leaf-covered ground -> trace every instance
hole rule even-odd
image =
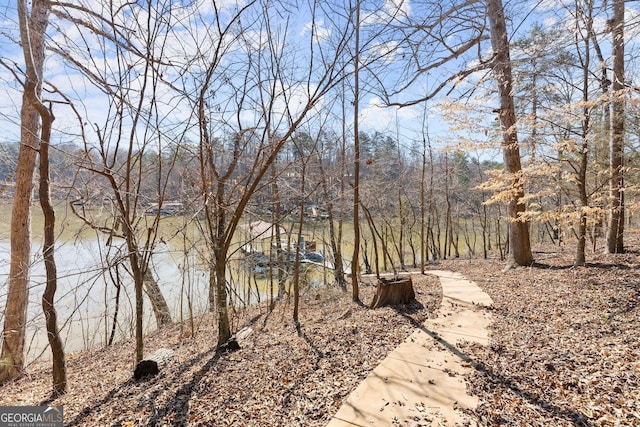
[[[436,277],[413,275],[418,302],[405,307],[372,310],[350,303],[350,294],[331,287],[305,291],[300,314],[302,336],[298,334],[291,320],[293,305],[284,301],[268,316],[263,306],[237,316],[235,329],[250,326],[253,330],[239,351],[219,355],[214,350],[216,336],[212,317],[197,318],[193,337],[178,325],[146,338],[148,353],[161,346],[175,349],[175,356],[157,377],[142,381],[132,381],[133,347],[129,344],[68,356],[70,392],[51,403],[64,405],[68,425],[106,426],[161,425],[324,426],[350,392],[394,348],[428,317],[435,317],[442,294]],[[477,363],[469,379],[470,392],[480,396],[480,405],[471,414],[482,426],[640,426],[640,268],[637,254],[611,255],[590,254],[589,266],[572,268],[572,247],[548,247],[535,253],[536,265],[502,272],[503,263],[495,259],[451,260],[430,267],[463,272],[493,298],[493,323],[490,328],[491,346],[464,344],[460,347]],[[46,400],[50,389],[49,366],[45,363],[32,365],[26,377],[0,388],[0,405],[38,404]],[[363,282],[360,290],[364,303],[372,300],[374,286]]]
[[[640,260],[635,252],[622,255],[591,255],[593,261],[584,267],[572,267],[573,248],[550,248],[534,254],[536,265],[501,272],[502,265],[496,261],[461,261],[444,263],[474,280],[493,300],[493,322],[490,328],[490,347],[467,345],[466,349],[478,364],[470,379],[472,393],[480,397],[481,405],[472,413],[480,425],[533,426],[640,426]]]
[[[332,287],[309,290],[304,293],[300,311],[301,335],[297,332],[292,320],[293,303],[285,300],[268,316],[265,308],[249,310],[236,319],[236,330],[249,325],[253,331],[241,344],[241,350],[223,354],[215,353],[217,338],[213,318],[208,316],[196,320],[197,331],[192,338],[178,325],[146,339],[147,354],[160,347],[175,349],[175,356],[156,378],[138,381],[133,380],[133,345],[119,345],[98,351],[82,352],[68,357],[69,393],[50,403],[64,406],[65,424],[81,426],[180,426],[324,426],[348,395],[384,357],[406,338],[415,328],[429,317],[435,317],[441,298],[441,290],[437,277],[413,275],[417,301],[405,306],[372,310],[351,302],[351,294]],[[33,405],[45,401],[50,391],[50,368],[44,363],[30,366],[28,376],[0,389],[0,405]],[[368,279],[360,288],[363,303],[370,303],[374,293],[373,281]]]

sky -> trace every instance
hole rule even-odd
[[[76,101],[87,123],[102,123],[109,112],[105,94],[87,82],[80,72],[65,64],[56,54],[49,54],[45,66],[45,79]],[[211,49],[211,28],[202,22],[212,13],[210,0],[199,4],[200,21],[187,15],[193,11],[186,8],[180,11],[173,10],[172,32],[162,41],[166,50],[166,57],[178,62],[188,57],[205,56]],[[365,131],[392,134],[406,134],[413,135],[421,132],[424,107],[389,108],[374,94],[363,91],[360,107],[360,128]],[[77,58],[80,63],[105,74],[116,67],[117,58],[113,46],[103,46],[97,37],[69,22],[63,22],[52,15],[53,24],[49,28],[49,39],[52,44],[80,50],[91,50],[93,55],[102,50],[107,52],[92,65],[92,57],[81,52]],[[282,20],[269,29],[274,39],[287,28],[293,39],[299,39],[308,45],[312,28],[315,34],[315,49],[321,49],[338,35],[339,21],[329,23],[325,16],[312,23],[309,11],[302,10],[289,23]],[[5,67],[0,67],[0,121],[3,131],[0,135],[0,141],[14,142],[19,139],[18,121],[20,106],[20,88],[12,74]],[[0,0],[0,55],[8,65],[14,63],[21,67],[24,62],[19,46],[13,40],[17,34],[17,19],[13,3],[7,0]],[[283,97],[275,101],[274,111],[286,112],[287,107],[295,115],[298,105],[304,105],[305,89],[282,81],[281,90],[288,95],[288,103]],[[176,102],[174,93],[166,90],[158,95],[167,97],[160,113],[186,119],[193,114],[193,105]],[[58,138],[63,139],[74,133],[73,128],[77,126],[75,119],[64,106],[55,105],[57,111],[63,110],[64,114],[56,114],[55,126],[59,131]],[[397,9],[405,13],[410,13],[409,1],[397,5],[392,1],[383,1],[379,10],[365,12],[366,21],[374,21],[378,11],[383,16]],[[243,34],[248,49],[267,43],[268,35],[252,30]],[[221,8],[220,16],[242,5],[230,0],[217,3]],[[127,25],[127,18],[142,22],[147,18],[143,11],[134,16],[121,14],[123,28]],[[257,113],[248,108],[241,113],[247,125]],[[195,59],[189,68],[190,73],[195,69],[202,71],[204,62]],[[84,1],[85,5],[93,7],[96,12],[103,12],[100,2]],[[129,78],[126,83],[138,88],[142,84],[139,78]],[[322,99],[324,107],[335,104],[335,96]],[[300,64],[309,59],[307,55],[296,51]],[[189,85],[176,75],[174,81],[178,84]],[[347,113],[347,120],[352,127],[352,113]],[[351,83],[344,90],[350,91]],[[353,97],[349,92],[345,97]]]
[[[254,79],[252,89],[275,82],[281,94],[274,99],[273,111],[282,118],[288,113],[297,114],[305,104],[308,91],[318,87],[320,77],[316,74],[305,83],[303,76],[313,48],[314,65],[330,60],[332,49],[326,47],[336,43],[344,26],[344,2],[321,2],[319,7],[323,9],[313,21],[310,8],[295,9],[282,0],[281,7],[267,18],[251,12],[244,15],[241,24],[246,30],[240,36],[231,31],[221,45],[226,50],[218,66],[226,72],[216,74],[211,90],[211,117],[227,121],[236,114],[237,91],[244,86],[243,79]],[[164,4],[163,18],[157,21],[161,32],[171,27],[156,43],[155,50],[164,49],[163,59],[173,65],[164,67],[164,78],[175,86],[161,85],[155,95],[159,101],[157,114],[171,119],[161,121],[167,128],[176,129],[179,122],[193,121],[194,105],[179,98],[174,89],[178,88],[192,95],[218,42],[212,1],[198,1],[197,15],[187,1],[175,1]],[[375,55],[381,55],[373,67],[364,69],[359,120],[360,129],[369,132],[381,132],[402,141],[421,141],[426,128],[434,141],[454,139],[437,100],[401,108],[384,106],[383,93],[374,85],[402,86],[415,70],[406,67],[405,57],[413,54],[405,48],[397,48],[402,41],[402,34],[385,32],[373,37],[365,49],[364,60]],[[113,80],[116,69],[130,68],[123,82],[135,89],[143,86],[141,75],[144,64],[132,57],[119,55],[113,45],[68,21],[60,20],[53,14],[49,37],[51,44],[68,50],[79,64]],[[76,102],[87,126],[104,124],[108,116],[113,114],[105,94],[87,81],[77,69],[66,64],[56,54],[50,54],[46,61],[45,78]],[[398,24],[398,20],[415,20],[428,13],[414,0],[364,0],[361,17],[363,38],[369,37],[382,21]],[[0,66],[0,142],[16,142],[19,138],[20,88],[11,72]],[[531,15],[530,1],[504,3],[515,12],[508,25],[522,34],[533,21],[549,25],[566,18],[558,0],[535,1],[540,16]],[[8,64],[22,64],[21,50],[14,41],[18,31],[14,1],[0,0],[0,57]],[[391,101],[406,102],[421,96],[450,73],[473,65],[478,56],[473,52],[453,63],[425,74],[402,93],[394,95]],[[341,95],[332,92],[319,99],[311,113],[317,123],[303,122],[303,126],[332,126],[338,131],[344,121],[350,129],[353,125],[352,111],[342,118]],[[279,59],[290,75],[279,74],[267,80],[241,74],[247,61],[265,61],[259,53],[271,49],[278,51]],[[74,140],[78,133],[78,125],[70,109],[56,104],[56,125],[58,141]],[[144,9],[123,9],[117,16],[118,31],[131,34],[142,29],[149,16]],[[261,100],[257,91],[251,93],[239,117],[244,127],[259,123]],[[217,2],[220,24],[225,25],[236,11],[246,6],[248,0],[225,0]],[[495,109],[495,100],[476,89],[476,109]],[[107,9],[107,1],[72,0],[103,15]],[[479,73],[458,85],[454,95],[470,90],[487,73]],[[351,109],[353,81],[338,88],[346,100],[347,110]],[[446,41],[452,45],[462,43],[469,32],[452,33]],[[445,53],[420,51],[425,54],[424,63],[437,62]],[[463,16],[450,19],[452,27],[464,21]],[[488,43],[483,42],[481,55],[490,55]],[[627,6],[632,21],[638,18],[632,6]],[[351,34],[347,44],[352,50],[354,42]],[[603,25],[604,21],[600,16],[596,24]],[[161,2],[154,0],[154,5],[160,7]],[[218,84],[226,78],[229,84]],[[139,41],[135,47],[145,47]]]

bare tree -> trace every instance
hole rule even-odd
[[[318,160],[318,164],[320,176],[320,183],[322,191],[322,197],[326,205],[329,231],[329,238],[334,260],[334,277],[338,285],[341,289],[346,290],[346,282],[344,274],[344,270],[342,250],[341,246],[342,242],[342,215],[339,215],[340,224],[336,228],[335,220],[334,195],[330,195],[330,187],[328,183],[329,179],[322,156],[323,150],[316,150]],[[343,178],[338,181],[343,184]],[[341,202],[340,207],[343,206]]]
[[[508,203],[508,213],[511,220],[509,231],[509,258],[507,262],[507,267],[514,265],[527,265],[533,263],[533,256],[531,250],[529,231],[529,222],[524,215],[526,208],[524,201],[524,191],[522,177],[522,171],[517,134],[510,55],[506,26],[504,9],[501,0],[487,0],[487,12],[491,29],[491,39],[494,55],[492,61],[494,78],[497,82],[500,101],[498,112],[502,130],[502,146],[505,170],[509,177],[512,196]]]
[[[9,284],[3,333],[2,350],[0,357],[0,384],[20,376],[24,368],[24,350],[29,287],[29,278],[31,247],[31,206],[33,195],[33,184],[37,153],[40,148],[40,139],[39,130],[41,117],[50,121],[44,124],[50,126],[52,117],[47,109],[41,102],[43,66],[45,57],[45,34],[49,22],[50,2],[46,0],[33,0],[30,12],[26,0],[19,0],[18,5],[20,16],[20,31],[27,68],[26,80],[22,98],[21,121],[21,141],[16,170],[16,178],[11,225],[11,259],[9,277]],[[60,382],[61,390],[64,383]]]
[[[62,57],[72,68],[81,72],[87,80],[106,95],[107,114],[102,125],[89,118],[80,120],[85,154],[78,161],[80,168],[90,172],[100,181],[101,194],[80,194],[86,200],[98,198],[100,203],[107,199],[111,216],[107,222],[91,213],[78,210],[70,203],[73,210],[87,225],[105,234],[107,244],[118,246],[117,240],[123,241],[124,256],[134,283],[135,305],[136,361],[143,359],[143,309],[145,291],[149,298],[159,327],[171,322],[170,310],[150,269],[151,259],[159,242],[159,230],[162,209],[176,156],[165,158],[161,155],[171,143],[178,145],[182,137],[179,133],[166,131],[164,127],[170,115],[162,111],[165,106],[159,92],[170,85],[163,81],[164,72],[171,72],[165,48],[173,15],[169,4],[160,2],[144,10],[134,3],[120,7],[110,4],[98,13],[81,5],[61,4],[53,12],[64,22],[70,22],[92,35],[83,38],[86,48],[76,50],[76,46],[55,45],[50,48]],[[95,142],[86,135],[84,123],[93,121]],[[120,23],[142,14],[147,18],[142,20],[133,19],[128,24],[132,31],[123,31]],[[109,58],[109,48],[115,49],[115,62]],[[148,215],[148,208],[155,204],[154,215]],[[94,44],[103,47],[102,52],[93,48]]]
[[[59,332],[57,318],[57,312],[54,305],[54,299],[56,294],[58,281],[57,268],[55,257],[55,228],[56,222],[55,211],[51,202],[50,181],[49,149],[51,136],[51,128],[54,117],[52,112],[39,102],[38,109],[42,118],[42,132],[39,161],[39,198],[44,218],[44,235],[43,256],[46,272],[46,284],[42,298],[42,302],[47,332],[47,336],[52,353],[53,367],[53,396],[56,397],[66,392],[67,385],[65,356],[63,344]]]
[[[582,41],[584,45],[584,52],[578,51],[583,72],[582,81],[582,112],[579,159],[578,165],[574,167],[579,195],[577,238],[576,252],[574,260],[574,265],[582,267],[585,263],[585,252],[587,228],[587,211],[589,203],[587,191],[587,173],[589,144],[588,137],[591,125],[591,118],[590,109],[588,104],[589,98],[589,77],[591,58],[590,46],[593,21],[591,4],[587,6],[584,14],[585,34],[577,28],[576,33],[582,36]]]
[[[464,80],[476,73],[491,70],[496,80],[500,103],[499,118],[503,131],[502,140],[505,168],[514,195],[508,203],[511,221],[510,232],[510,264],[526,265],[532,262],[528,222],[523,214],[525,210],[522,172],[516,128],[516,119],[512,91],[511,64],[503,4],[498,0],[489,0],[485,3],[472,0],[452,2],[445,7],[439,3],[421,3],[423,14],[417,14],[412,9],[412,16],[395,14],[387,20],[387,24],[393,31],[396,48],[391,50],[390,54],[401,52],[406,64],[392,84],[382,84],[391,77],[381,69],[376,71],[377,81],[382,89],[381,98],[390,106],[410,106],[430,100],[443,93],[452,94]],[[493,54],[492,58],[483,58],[481,46],[489,37],[491,41]],[[409,93],[411,90],[420,94],[407,100],[398,100],[398,95]],[[446,73],[442,77],[431,79],[430,74],[448,66]],[[487,36],[487,28],[485,22],[488,18],[491,36]],[[447,234],[451,235],[451,228],[446,226]],[[451,72],[452,66],[458,70]]]
[[[360,301],[358,284],[360,269],[359,261],[360,239],[360,232],[359,211],[360,201],[359,197],[360,185],[360,155],[359,114],[359,107],[360,93],[359,89],[360,81],[360,11],[361,6],[360,0],[356,0],[355,27],[355,47],[354,70],[354,110],[353,114],[354,120],[354,165],[353,208],[354,245],[351,263],[351,269],[352,299],[355,303]]]
[[[208,243],[211,249],[210,270],[210,304],[218,316],[218,345],[224,344],[231,336],[227,295],[227,265],[234,236],[246,209],[279,155],[296,130],[325,95],[345,77],[346,57],[351,26],[341,27],[341,22],[332,23],[332,35],[336,38],[330,43],[317,33],[321,10],[316,2],[309,3],[310,20],[308,39],[310,57],[304,59],[308,67],[302,71],[296,69],[299,65],[290,53],[298,51],[287,26],[273,27],[278,5],[264,5],[250,1],[228,19],[214,23],[211,28],[213,45],[197,68],[202,70],[193,104],[197,113],[203,199]],[[243,112],[253,112],[256,118],[250,126],[243,122]],[[235,60],[223,61],[224,56]],[[233,113],[227,115],[227,106]],[[210,94],[218,94],[214,100]]]
[[[624,227],[625,215],[624,192],[624,142],[625,114],[623,89],[625,84],[624,79],[625,70],[624,59],[625,48],[624,37],[624,11],[625,7],[624,0],[613,0],[613,17],[611,23],[613,42],[613,79],[612,86],[614,98],[612,102],[612,117],[610,152],[610,171],[611,175],[610,188],[610,196],[611,202],[609,228],[607,239],[607,252],[612,253],[622,253],[624,249]]]

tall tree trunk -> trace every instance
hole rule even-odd
[[[135,360],[136,364],[142,360],[143,360],[144,348],[143,321],[144,304],[143,297],[144,278],[136,245],[130,235],[130,232],[127,232],[126,240],[129,252],[128,257],[132,271],[132,275],[134,280],[135,302],[135,353]]]
[[[622,92],[624,88],[624,0],[613,0],[613,20],[612,24],[613,46],[613,78],[612,87],[613,91],[612,110],[612,127],[610,147],[610,170],[611,174],[610,189],[610,196],[611,202],[609,227],[607,239],[607,252],[612,253],[621,253],[625,250],[623,244],[625,211],[624,198],[624,173],[623,169],[624,165],[624,96]]]
[[[359,80],[360,19],[360,0],[357,0],[356,8],[355,39],[354,80],[354,157],[354,199],[353,203],[354,245],[351,264],[352,300],[359,303],[359,289],[358,285],[359,275],[359,260],[360,238],[359,209],[360,152],[359,135]]]
[[[293,280],[294,294],[294,299],[293,320],[299,335],[301,335],[299,319],[300,287],[300,260],[302,248],[302,242],[303,236],[302,236],[304,220],[305,206],[305,186],[306,164],[304,160],[302,160],[301,183],[301,188],[300,192],[301,196],[299,219],[297,231],[297,241],[295,251]]]
[[[601,116],[602,140],[598,140],[593,155],[595,164],[599,165],[604,163],[604,161],[610,153],[604,149],[604,143],[610,144],[611,140],[611,105],[610,100],[611,96],[610,91],[611,82],[608,73],[608,66],[598,40],[598,36],[594,30],[593,24],[590,29],[590,39],[599,62],[601,74],[600,81],[600,87],[602,91],[602,100],[601,104],[602,114]],[[600,233],[604,231],[602,215],[599,214],[597,223],[595,225],[593,243],[595,252],[597,248],[596,238],[600,236]],[[598,188],[603,187],[602,175],[596,174],[596,185]],[[554,230],[556,235],[558,233],[557,226]],[[611,177],[605,177],[607,180]]]
[[[426,203],[425,191],[426,191],[425,185],[426,169],[426,158],[427,148],[426,139],[423,135],[423,146],[421,170],[420,195],[420,270],[423,275],[426,271],[427,249],[426,240],[427,236],[425,230],[426,225],[425,221]]]
[[[42,299],[42,304],[45,320],[48,340],[52,354],[52,361],[53,387],[52,396],[56,397],[65,393],[67,389],[66,366],[64,350],[57,323],[57,314],[54,304],[54,300],[57,289],[57,268],[55,258],[55,212],[51,202],[50,193],[49,148],[52,123],[55,116],[41,103],[36,99],[34,101],[39,103],[38,109],[42,120],[42,135],[40,149],[40,169],[39,198],[44,218],[44,235],[43,256],[46,273],[46,284]]]
[[[347,129],[346,100],[345,81],[342,82],[343,93],[341,105],[342,111],[342,125],[340,143],[341,143],[340,152],[340,166],[339,171],[340,175],[339,184],[339,197],[338,220],[336,232],[336,241],[341,247],[343,239],[344,223],[346,216],[345,212],[348,206],[346,192],[346,180],[342,178],[348,175],[347,148]],[[340,249],[340,264],[342,265],[343,277],[345,272],[346,273],[342,255],[342,249]],[[345,279],[345,290],[347,284]]]
[[[209,218],[207,222],[209,227],[213,227],[213,233],[209,231],[212,235],[215,275],[215,308],[218,319],[218,341],[217,346],[219,347],[226,343],[231,337],[231,331],[228,308],[227,280],[226,273],[227,253],[228,247],[223,244],[225,237],[225,230],[226,218],[224,210],[224,191],[226,183],[223,179],[217,185],[215,215]]]
[[[11,258],[3,333],[2,350],[0,358],[0,384],[15,378],[20,375],[24,367],[24,353],[29,285],[29,280],[31,245],[31,206],[36,154],[39,144],[37,133],[39,122],[37,111],[23,97],[23,104],[21,112],[21,143],[17,163],[15,189],[12,212],[10,237],[11,245]]]
[[[592,17],[592,11],[590,8],[585,17],[587,29],[587,34],[584,38],[584,56],[581,57],[581,62],[583,69],[583,74],[582,101],[583,105],[582,118],[581,150],[579,154],[579,164],[577,170],[577,180],[578,192],[580,200],[576,252],[574,263],[575,266],[582,266],[586,264],[585,254],[587,227],[587,210],[588,206],[587,183],[587,175],[589,144],[588,136],[590,125],[590,109],[588,105],[589,97],[589,74],[591,53],[590,38],[592,31],[593,22]]]
[[[226,281],[226,251],[215,251],[215,272],[214,276],[215,284],[215,307],[218,320],[218,339],[217,346],[219,347],[226,343],[231,337],[231,330],[228,311]]]
[[[585,254],[587,227],[587,219],[588,198],[586,185],[588,158],[588,142],[586,134],[582,135],[582,148],[580,154],[580,163],[578,168],[577,179],[578,191],[580,200],[578,226],[576,253],[574,261],[574,266],[584,266],[586,262]],[[588,112],[584,112],[585,116],[584,121],[588,123]],[[587,132],[585,129],[583,132]]]
[[[11,223],[11,258],[3,333],[2,348],[0,356],[0,384],[18,377],[24,369],[24,352],[27,314],[31,245],[31,207],[36,156],[39,145],[39,114],[29,97],[35,96],[39,99],[42,89],[42,73],[45,55],[45,35],[51,3],[47,0],[33,0],[30,16],[26,0],[18,0],[21,40],[27,67],[32,68],[37,80],[27,79],[27,85],[32,85],[32,89],[24,88],[21,111],[21,140],[16,169],[16,178]]]
[[[67,388],[66,365],[63,345],[59,333],[57,322],[57,313],[55,309],[54,302],[57,286],[57,268],[55,260],[55,212],[51,203],[50,192],[49,149],[51,138],[51,133],[54,116],[51,110],[46,108],[36,92],[37,86],[41,84],[41,77],[36,74],[29,49],[25,48],[24,51],[27,64],[27,77],[29,81],[24,89],[30,103],[35,106],[42,121],[42,133],[40,143],[40,163],[39,198],[44,218],[44,235],[43,256],[46,273],[46,284],[42,299],[42,305],[44,314],[48,340],[52,353],[53,388],[52,395],[56,397],[65,393]]]
[[[505,170],[509,177],[513,195],[508,204],[508,212],[511,222],[509,229],[509,241],[510,247],[507,267],[515,265],[528,265],[534,262],[530,244],[529,222],[521,217],[525,211],[523,182],[521,178],[522,168],[517,135],[510,55],[503,5],[501,0],[487,0],[487,11],[491,29],[491,42],[494,53],[493,64],[493,73],[498,85],[500,101],[499,116],[503,137],[502,146]]]

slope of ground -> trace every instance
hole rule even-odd
[[[329,287],[305,292],[300,315],[303,335],[299,337],[291,320],[292,306],[284,302],[269,316],[255,308],[236,320],[237,329],[249,323],[254,330],[241,350],[219,356],[213,350],[216,340],[212,317],[197,319],[195,336],[189,337],[178,325],[147,338],[148,353],[161,346],[176,349],[175,357],[157,378],[138,382],[131,380],[133,353],[132,345],[121,345],[102,350],[69,355],[70,393],[51,403],[64,405],[67,425],[163,425],[324,426],[349,393],[394,348],[427,318],[435,316],[441,295],[437,277],[414,275],[418,302],[405,307],[370,310],[350,303],[350,294]],[[536,265],[502,272],[503,263],[498,260],[461,259],[439,262],[433,268],[459,271],[479,285],[494,301],[489,347],[467,344],[462,347],[475,361],[475,369],[469,377],[470,392],[480,397],[480,405],[470,413],[482,426],[640,426],[640,270],[637,254],[605,255],[590,254],[591,262],[587,267],[572,268],[572,247],[553,247],[535,253]],[[50,387],[50,369],[45,363],[31,366],[27,376],[0,389],[0,405],[38,404],[46,400]],[[375,287],[366,283],[361,286],[362,300],[370,302]]]
[[[236,320],[236,326],[251,325],[253,331],[239,351],[218,355],[213,348],[217,340],[212,317],[198,318],[194,337],[187,337],[178,325],[146,339],[147,354],[160,346],[176,350],[174,358],[156,378],[139,381],[132,380],[133,364],[133,347],[127,344],[91,352],[82,352],[68,357],[69,394],[48,403],[64,406],[66,425],[108,426],[161,425],[323,426],[338,409],[344,399],[377,364],[427,318],[435,316],[441,299],[441,290],[437,277],[417,275],[413,278],[417,301],[405,306],[372,310],[351,303],[351,294],[334,288],[323,288],[307,291],[301,304],[300,318],[303,335],[299,336],[292,322],[292,304],[284,301],[268,317],[264,309],[249,310]],[[0,388],[0,405],[33,405],[45,401],[50,391],[50,368],[45,363],[32,365],[26,377]],[[361,286],[361,299],[368,304],[374,295],[373,280],[368,279]]]
[[[479,364],[471,377],[471,393],[479,396],[481,403],[473,413],[481,425],[532,426],[640,426],[640,272],[638,254],[610,255],[590,255],[595,259],[585,267],[572,267],[573,248],[562,249],[552,247],[534,254],[537,263],[531,267],[514,269],[502,274],[498,261],[460,261],[442,263],[473,279],[493,299],[493,321],[490,327],[490,347],[468,346],[467,350]]]

